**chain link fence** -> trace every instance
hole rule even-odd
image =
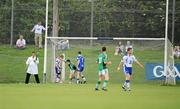
[[[137,0],[139,1],[131,0],[59,0],[59,9],[58,7],[59,14],[59,37],[91,37],[91,29],[93,29],[92,37],[151,37],[155,38],[164,37],[165,25],[165,9],[166,5],[165,0],[152,1],[150,0]],[[45,25],[45,12],[46,0],[14,0],[14,7],[12,7],[12,0],[1,0],[0,3],[0,43],[5,44],[10,43],[11,29],[11,21],[13,21],[13,43],[14,45],[20,33],[24,36],[28,44],[34,43],[34,34],[30,32],[33,27],[38,21],[42,21],[43,25]],[[180,25],[180,6],[179,8],[180,1],[176,0],[175,13],[175,43],[179,43],[180,39],[178,35],[180,34],[180,30],[178,28]],[[50,36],[52,31],[53,7],[53,0],[49,0],[49,11],[48,32]],[[169,11],[169,37],[172,37],[172,16],[173,2],[170,0]],[[10,18],[13,10],[13,20]]]

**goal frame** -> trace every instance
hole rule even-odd
[[[168,14],[169,6],[169,0],[166,0],[166,12],[165,27],[165,37],[163,38],[124,38],[126,37],[122,38],[117,37],[111,38],[109,39],[113,40],[153,40],[151,41],[155,40],[154,41],[160,40],[164,40],[164,72],[167,73],[167,58],[168,52],[167,54],[168,50],[167,52],[168,48],[168,16],[169,12]],[[49,0],[46,0],[46,23],[45,38],[44,53],[44,61],[43,76],[43,81],[45,84],[46,80],[47,67],[46,69],[47,64],[46,66],[47,60],[47,39],[51,39],[49,38],[56,39],[75,39],[82,40],[86,39],[93,40],[103,39],[107,39],[109,38],[103,37],[104,38],[100,37],[48,37],[48,33],[47,35],[48,31],[47,29],[48,27],[48,8]]]

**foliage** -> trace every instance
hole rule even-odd
[[[94,23],[93,21],[94,27],[94,36],[97,37],[101,36],[102,37],[106,36],[111,37],[164,37],[165,19],[165,9],[166,5],[165,0],[157,0],[159,1],[151,0],[153,1],[147,0],[94,0]],[[59,14],[60,22],[59,24],[60,28],[59,32],[59,36],[82,37],[90,37],[91,13],[91,6],[92,0],[59,0]],[[15,0],[14,15],[14,35],[16,40],[19,34],[23,34],[30,44],[33,40],[33,35],[30,31],[34,25],[40,20],[45,24],[45,8],[46,4],[45,0]],[[11,0],[1,0],[0,3],[1,8],[0,9],[1,14],[0,17],[0,38],[1,36],[0,43],[9,42],[10,37],[11,5]],[[180,8],[178,7],[180,3],[179,1],[176,1],[175,32],[175,39],[176,43],[180,43],[180,37],[178,37],[180,30],[178,28],[180,24]],[[52,9],[53,8],[52,4],[53,0],[49,0],[49,24],[48,22],[49,28],[52,24],[52,18],[53,14]],[[170,1],[169,18],[169,37],[171,37],[171,31],[172,25],[171,27],[172,17],[172,1]]]

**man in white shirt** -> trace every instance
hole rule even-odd
[[[125,51],[126,49],[125,54],[126,55],[127,54],[127,50],[128,48],[132,48],[132,52],[133,51],[133,47],[130,41],[127,41],[127,43],[125,47]]]
[[[26,43],[25,38],[24,40],[22,35],[20,35],[20,36],[16,43],[16,48],[20,49],[24,49],[26,47]]]
[[[58,43],[58,49],[63,50],[69,49],[69,40],[60,40]]]
[[[25,84],[28,84],[29,83],[29,79],[31,75],[34,75],[35,79],[37,83],[40,83],[38,75],[38,68],[39,60],[35,53],[36,52],[32,52],[32,56],[28,57],[28,58],[26,62],[27,67],[28,66],[26,75]]]
[[[35,34],[35,46],[39,48],[42,48],[42,37],[43,29],[45,31],[46,30],[45,27],[40,23],[42,22],[37,22],[39,23],[35,25],[31,31],[32,32],[36,33]]]
[[[124,46],[121,42],[120,40],[119,42],[115,49],[114,55],[122,54],[123,56],[124,52]]]

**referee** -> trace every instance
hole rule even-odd
[[[28,84],[29,82],[30,76],[33,75],[34,75],[35,79],[37,83],[40,83],[38,75],[38,68],[39,60],[35,53],[36,52],[32,52],[32,56],[28,57],[27,62],[26,60],[26,64],[28,67],[26,73],[27,71],[26,75],[25,84]]]

